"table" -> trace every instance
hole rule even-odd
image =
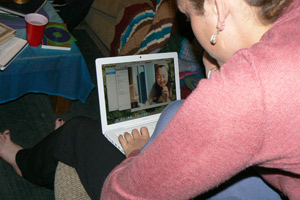
[[[85,103],[89,95],[95,86],[92,82],[84,59],[79,49],[76,44],[72,42],[70,51],[56,50],[43,49],[40,47],[35,47],[27,46],[19,56],[10,64],[6,70],[0,73],[0,103],[5,103],[16,99],[28,93],[42,93],[59,97],[54,99],[54,107],[56,113],[64,113],[68,111],[72,99],[73,100],[79,100],[83,103]],[[47,14],[49,18],[49,21],[62,22],[62,20],[55,11],[51,4],[47,2],[43,9]],[[22,17],[16,26],[13,19],[11,25],[16,27],[16,37],[26,38],[25,22]]]

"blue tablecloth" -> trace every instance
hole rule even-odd
[[[92,82],[84,59],[76,44],[72,41],[71,46],[71,51],[42,49],[41,47],[33,47],[27,46],[19,56],[10,64],[6,70],[0,73],[0,103],[4,103],[18,98],[28,93],[43,93],[51,95],[61,96],[73,100],[79,99],[84,104],[95,85]],[[57,14],[53,8],[49,3],[45,4],[44,9],[48,15],[50,21],[63,22]],[[25,28],[19,28],[16,33],[16,37],[26,38],[26,32]],[[21,24],[23,19],[20,19]]]

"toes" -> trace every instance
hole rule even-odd
[[[59,118],[56,120],[56,124],[60,126],[64,124],[65,122],[63,119]]]
[[[59,118],[57,118],[55,122],[55,126],[54,130],[58,129],[60,127],[65,124],[65,121],[63,119]]]
[[[0,132],[0,135],[6,135],[10,134],[10,131],[8,130],[3,131],[5,132]]]
[[[8,130],[3,131],[5,132],[0,132],[0,137],[2,142],[7,140],[8,138],[10,141],[10,131]]]

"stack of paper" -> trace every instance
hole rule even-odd
[[[23,39],[16,37],[14,37],[0,45],[0,70],[5,70],[9,65],[22,51],[27,45],[27,41]]]
[[[15,36],[15,32],[17,32],[12,28],[2,23],[0,23],[0,44],[2,44]]]

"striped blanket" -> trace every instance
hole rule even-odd
[[[115,30],[115,35],[112,43],[111,44],[111,56],[121,55],[142,54],[150,53],[155,51],[159,51],[166,43],[174,30],[175,18],[176,9],[172,5],[172,3],[168,0],[153,0],[152,2],[136,4],[131,5],[125,8],[124,13],[118,24],[116,25]]]

